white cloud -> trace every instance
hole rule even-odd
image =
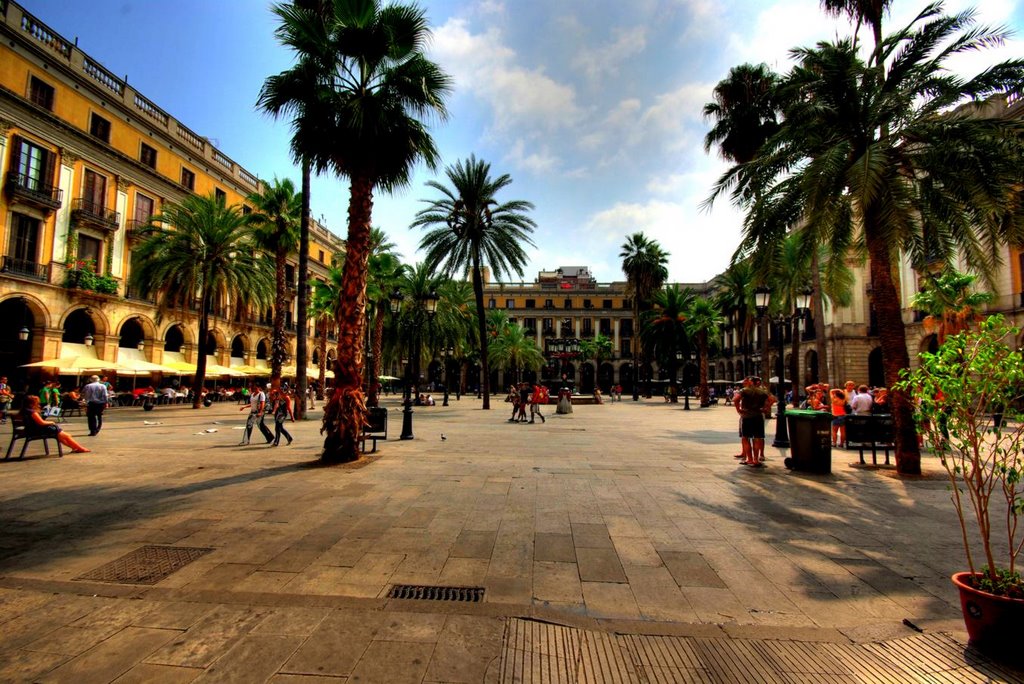
[[[630,58],[643,52],[646,47],[646,28],[642,26],[637,26],[626,29],[616,28],[616,38],[610,43],[593,47],[586,47],[580,48],[579,53],[573,60],[573,67],[584,74],[589,81],[594,82],[602,81],[609,77],[617,74],[622,63]]]
[[[541,146],[540,151],[527,154],[525,140],[517,139],[504,159],[537,175],[547,175],[556,170],[561,165],[558,157],[550,153],[546,146]]]

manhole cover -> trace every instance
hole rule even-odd
[[[481,587],[461,587],[414,585],[393,585],[386,597],[394,599],[421,600],[466,602],[481,602],[483,598],[485,589]]]
[[[113,583],[150,585],[155,584],[190,563],[213,550],[209,548],[154,546],[144,546],[76,578],[76,580],[88,580]]]

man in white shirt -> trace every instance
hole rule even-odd
[[[250,386],[249,402],[248,407],[250,411],[247,421],[243,439],[239,445],[249,445],[251,434],[255,425],[258,425],[261,433],[266,440],[267,445],[272,442],[274,438],[273,434],[265,424],[264,419],[267,407],[266,395],[262,389],[257,383],[253,382]],[[239,410],[244,410],[247,406],[243,405]]]
[[[854,415],[871,415],[874,401],[866,385],[860,385],[857,389],[857,391],[850,400],[850,405]]]
[[[86,403],[87,420],[89,429],[89,436],[96,436],[101,429],[103,412],[109,401],[109,395],[107,387],[96,374],[90,377],[90,382],[82,389],[82,398]]]

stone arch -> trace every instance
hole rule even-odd
[[[581,393],[593,393],[595,385],[595,367],[593,363],[587,362],[581,363]]]
[[[170,324],[164,332],[162,339],[164,346],[164,350],[170,352],[181,352],[183,346],[189,343],[189,339],[184,325],[180,324]]]
[[[0,305],[12,300],[16,301],[21,300],[27,308],[32,320],[28,327],[31,329],[43,329],[50,326],[51,314],[43,302],[35,296],[25,293],[11,293],[6,295],[0,296]],[[22,323],[20,320],[15,321],[19,330]],[[7,306],[16,306],[13,303]]]
[[[255,348],[255,358],[261,360],[269,360],[270,356],[271,346],[270,340],[264,337],[259,340],[258,341]]]
[[[63,313],[58,322],[58,327],[66,332],[62,341],[82,343],[82,339],[68,339],[66,327],[70,318],[73,322],[72,325],[79,325],[73,321],[82,321],[88,319],[91,323],[91,332],[94,337],[107,334],[111,327],[109,321],[101,310],[89,306],[79,305],[74,305]],[[71,336],[78,337],[77,331]]]
[[[614,367],[609,363],[605,362],[600,365],[597,374],[597,382],[603,393],[609,393],[612,385],[615,384],[614,378],[615,376]]]
[[[156,338],[157,332],[157,327],[153,320],[146,316],[139,314],[135,314],[126,317],[121,321],[118,327],[117,332],[119,336],[123,336],[125,328],[130,322],[134,322],[141,328],[143,335],[143,339],[148,340],[152,340]]]
[[[921,338],[918,348],[918,354],[925,352],[936,353],[939,347],[938,338],[937,334],[933,333]]]
[[[819,382],[819,358],[816,350],[810,349],[805,353],[804,364],[804,374],[802,382],[802,388]]]
[[[166,341],[168,334],[172,328],[177,328],[183,340],[182,344],[195,344],[197,339],[197,331],[182,321],[173,321],[166,324],[159,339]]]
[[[211,328],[208,332],[208,340],[211,340],[216,345],[215,348],[209,348],[209,344],[206,350],[208,354],[216,354],[228,348],[227,338],[224,332],[218,328]]]
[[[0,327],[0,375],[5,375],[9,378],[11,385],[17,387],[21,379],[25,379],[27,370],[19,367],[35,360],[40,360],[43,348],[43,331],[47,328],[48,317],[45,307],[39,301],[27,296],[23,297],[15,296],[0,298],[0,319],[6,323]],[[28,329],[28,339],[22,340],[20,336],[23,329]]]
[[[146,331],[143,322],[134,317],[129,317],[122,321],[118,333],[119,337],[118,344],[118,348],[133,349],[137,349],[139,344],[145,342],[146,338]]]
[[[244,358],[248,345],[248,337],[244,334],[238,334],[232,338],[230,350],[230,356],[234,358]]]
[[[314,349],[311,356],[311,365],[318,368],[320,355],[319,354],[319,349]]]

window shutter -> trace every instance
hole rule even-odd
[[[42,153],[41,162],[41,181],[44,186],[51,187],[55,185],[54,181],[56,156],[52,151],[44,149]]]
[[[16,135],[11,138],[11,155],[9,169],[11,172],[20,173],[20,162],[23,139],[19,136]]]

